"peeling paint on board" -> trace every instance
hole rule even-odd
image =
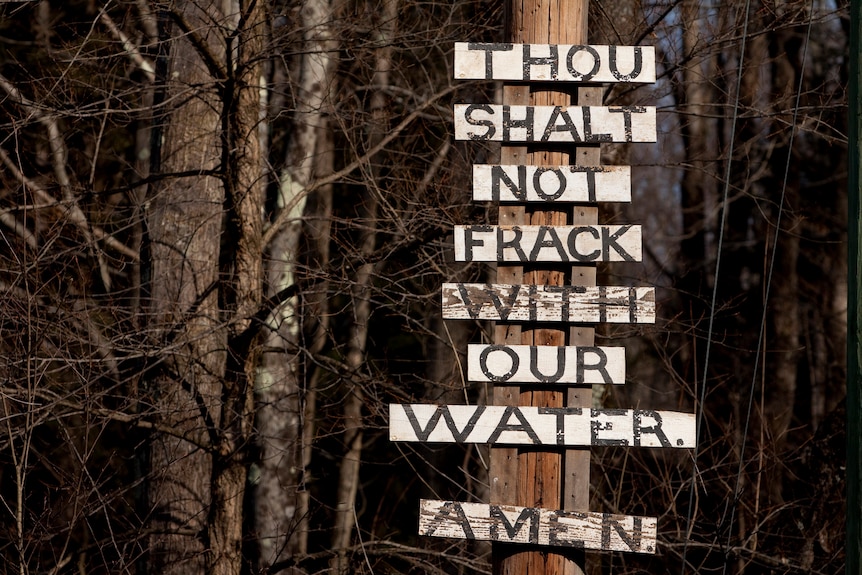
[[[653,554],[656,549],[657,518],[652,517],[629,516],[604,513],[551,510],[537,508],[422,499],[420,503],[419,535],[501,542]]]

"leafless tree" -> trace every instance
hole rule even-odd
[[[467,322],[449,326],[438,317],[441,281],[486,281],[489,268],[450,262],[452,224],[495,222],[497,209],[469,201],[470,163],[490,163],[496,149],[451,138],[452,102],[494,100],[494,84],[453,80],[451,54],[454,41],[503,41],[504,4],[485,0],[428,3],[403,0],[44,0],[0,4],[0,426],[0,571],[12,573],[489,573],[489,546],[416,537],[418,498],[436,496],[481,500],[489,494],[485,449],[391,444],[387,437],[387,404],[418,401],[491,401],[484,388],[462,377],[465,342],[491,339],[491,326]],[[694,471],[690,456],[606,449],[592,451],[591,509],[660,516],[660,549],[656,558],[600,555],[591,564],[618,573],[682,571],[713,572],[837,573],[843,565],[841,502],[844,289],[846,19],[844,3],[741,3],[601,1],[591,3],[591,42],[656,45],[661,79],[652,87],[606,89],[603,102],[659,103],[662,143],[612,151],[604,163],[632,163],[636,172],[634,202],[611,217],[644,224],[648,260],[642,268],[599,268],[599,276],[663,286],[656,330],[599,330],[598,336],[631,347],[628,386],[600,392],[607,406],[657,401],[651,408],[700,409],[704,423]]]

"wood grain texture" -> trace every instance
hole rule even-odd
[[[587,43],[587,0],[509,0],[507,7],[509,41],[514,43],[577,44]],[[563,456],[557,451],[522,450],[517,455],[517,479],[515,503],[521,506],[560,509],[563,497]],[[492,560],[494,575],[573,575],[584,561],[581,552],[570,549],[567,554],[530,552],[509,554],[494,546]],[[546,149],[517,149],[517,158],[511,158],[506,152],[511,146],[505,145],[500,163],[553,166],[575,163],[571,152]],[[517,88],[504,85],[504,105],[528,105],[567,106],[573,103],[571,92],[529,90],[526,101],[506,99],[507,94],[519,93]],[[501,219],[498,224],[567,225],[568,212],[561,207],[550,206],[541,208],[531,207],[520,222],[505,222]],[[521,342],[507,342],[531,345],[566,346],[566,331],[539,327],[521,330]],[[564,406],[566,394],[558,390],[522,388],[517,402],[524,405],[559,407]],[[568,282],[567,273],[557,270],[531,270],[523,274],[522,283],[539,285],[544,284],[563,286]],[[563,89],[567,84],[554,84]]]
[[[656,547],[656,518],[587,512],[566,511],[503,505],[497,505],[435,500],[420,500],[419,535],[515,543],[653,554]]]
[[[489,470],[490,486],[490,499],[491,503],[516,504],[518,489],[518,452],[516,448],[505,447],[491,449]],[[518,204],[505,204],[498,207],[498,221],[500,225],[513,225],[526,223],[525,206]],[[521,324],[497,324],[494,328],[494,342],[501,344],[520,344],[522,339]],[[492,404],[497,405],[518,405],[520,394],[519,389],[511,385],[499,386],[494,385],[492,392]],[[508,145],[501,148],[500,157],[502,164],[518,165],[527,163],[527,150],[525,146]],[[523,268],[518,265],[497,265],[496,280],[501,283],[523,284]],[[529,100],[529,88],[525,85],[503,85],[503,101],[512,104],[527,104]]]
[[[459,225],[454,228],[455,261],[542,262],[567,262],[578,263],[601,262],[642,262],[642,231],[640,225],[586,226],[523,226]]]
[[[655,143],[657,138],[656,111],[655,106],[593,106],[541,105],[519,106],[504,104],[454,104],[455,140],[539,143],[611,143],[642,142]]]
[[[473,200],[479,201],[555,203],[570,202],[631,202],[631,170],[629,166],[598,166],[592,167],[567,165],[557,166],[493,165],[473,165]]]
[[[655,289],[650,287],[604,286],[593,287],[585,286],[481,284],[469,283],[444,283],[442,289],[442,310],[444,319],[471,319],[525,322],[644,323],[655,323]],[[522,343],[540,345],[564,345],[562,341],[556,342],[540,338],[525,342]]]
[[[490,345],[470,344],[467,351],[468,380],[476,382],[552,384],[625,384],[625,347],[565,346]]]
[[[562,508],[569,511],[589,511],[591,495],[590,484],[590,448],[567,449],[564,456]],[[574,407],[588,408],[595,406],[591,386],[579,385],[569,387],[566,396],[566,407]],[[595,144],[575,147],[575,163],[586,168],[595,168],[601,164],[601,147]],[[572,285],[587,286],[597,286],[597,269],[595,264],[582,264],[573,268],[570,280]],[[569,345],[584,346],[595,346],[595,327],[578,325],[569,328]],[[598,223],[598,207],[580,205],[574,207],[571,213],[571,224],[576,225],[588,225]],[[579,87],[576,102],[580,105],[601,105],[603,97],[603,87]],[[587,569],[586,556],[577,561],[564,564],[563,575],[582,575]]]
[[[539,82],[573,82],[616,83],[620,82],[655,83],[655,51],[653,46],[629,46],[479,43],[455,42],[454,79],[472,79]]]
[[[695,443],[695,419],[693,414],[668,411],[612,409],[591,409],[571,407],[400,404],[389,404],[389,441],[440,443],[465,443],[543,446],[582,446],[680,448],[693,448]]]

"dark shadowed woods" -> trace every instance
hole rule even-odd
[[[499,147],[453,140],[452,103],[494,102],[497,85],[453,80],[452,53],[455,41],[505,41],[506,3],[482,0],[431,2],[412,0],[119,0],[41,1],[0,3],[0,570],[9,574],[491,573],[490,545],[417,536],[419,498],[488,501],[486,447],[388,442],[388,403],[485,403],[490,389],[466,379],[466,344],[492,341],[491,324],[440,318],[440,285],[446,281],[490,281],[493,266],[452,261],[452,225],[496,222],[496,207],[470,201],[471,164],[496,162]],[[590,43],[656,46],[658,79],[655,85],[607,87],[603,103],[657,105],[659,143],[603,147],[603,164],[633,165],[633,203],[601,207],[601,222],[644,225],[644,264],[602,264],[598,277],[607,284],[659,286],[656,326],[598,327],[598,343],[627,346],[627,384],[592,390],[603,407],[698,410],[703,426],[697,450],[592,449],[591,510],[659,517],[659,544],[656,556],[597,553],[589,560],[594,573],[842,573],[844,566],[844,422],[846,279],[846,99],[849,21],[845,2],[600,2],[590,4]]]

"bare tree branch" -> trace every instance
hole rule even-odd
[[[31,190],[44,204],[37,205],[41,208],[54,208],[68,214],[72,222],[81,229],[88,241],[92,242],[93,236],[98,240],[105,241],[106,245],[136,261],[140,258],[138,253],[121,243],[99,227],[91,226],[74,198],[61,201],[54,198],[43,187],[24,175],[12,161],[6,152],[0,147],[0,161],[12,172],[16,179]]]
[[[402,120],[399,124],[394,127],[376,144],[365,153],[340,170],[328,176],[318,179],[306,186],[301,195],[306,196],[320,187],[340,180],[368,162],[398,136],[428,108],[433,106],[439,100],[461,88],[462,86],[453,85],[446,88],[428,98]],[[292,206],[287,205],[263,234],[263,245],[268,245],[281,227],[289,221]],[[296,197],[293,202],[297,202],[302,198]]]
[[[155,82],[155,68],[153,63],[141,54],[140,50],[131,41],[126,35],[116,24],[107,12],[107,7],[103,7],[100,12],[99,18],[116,39],[120,41],[126,54],[145,75],[150,83]]]

